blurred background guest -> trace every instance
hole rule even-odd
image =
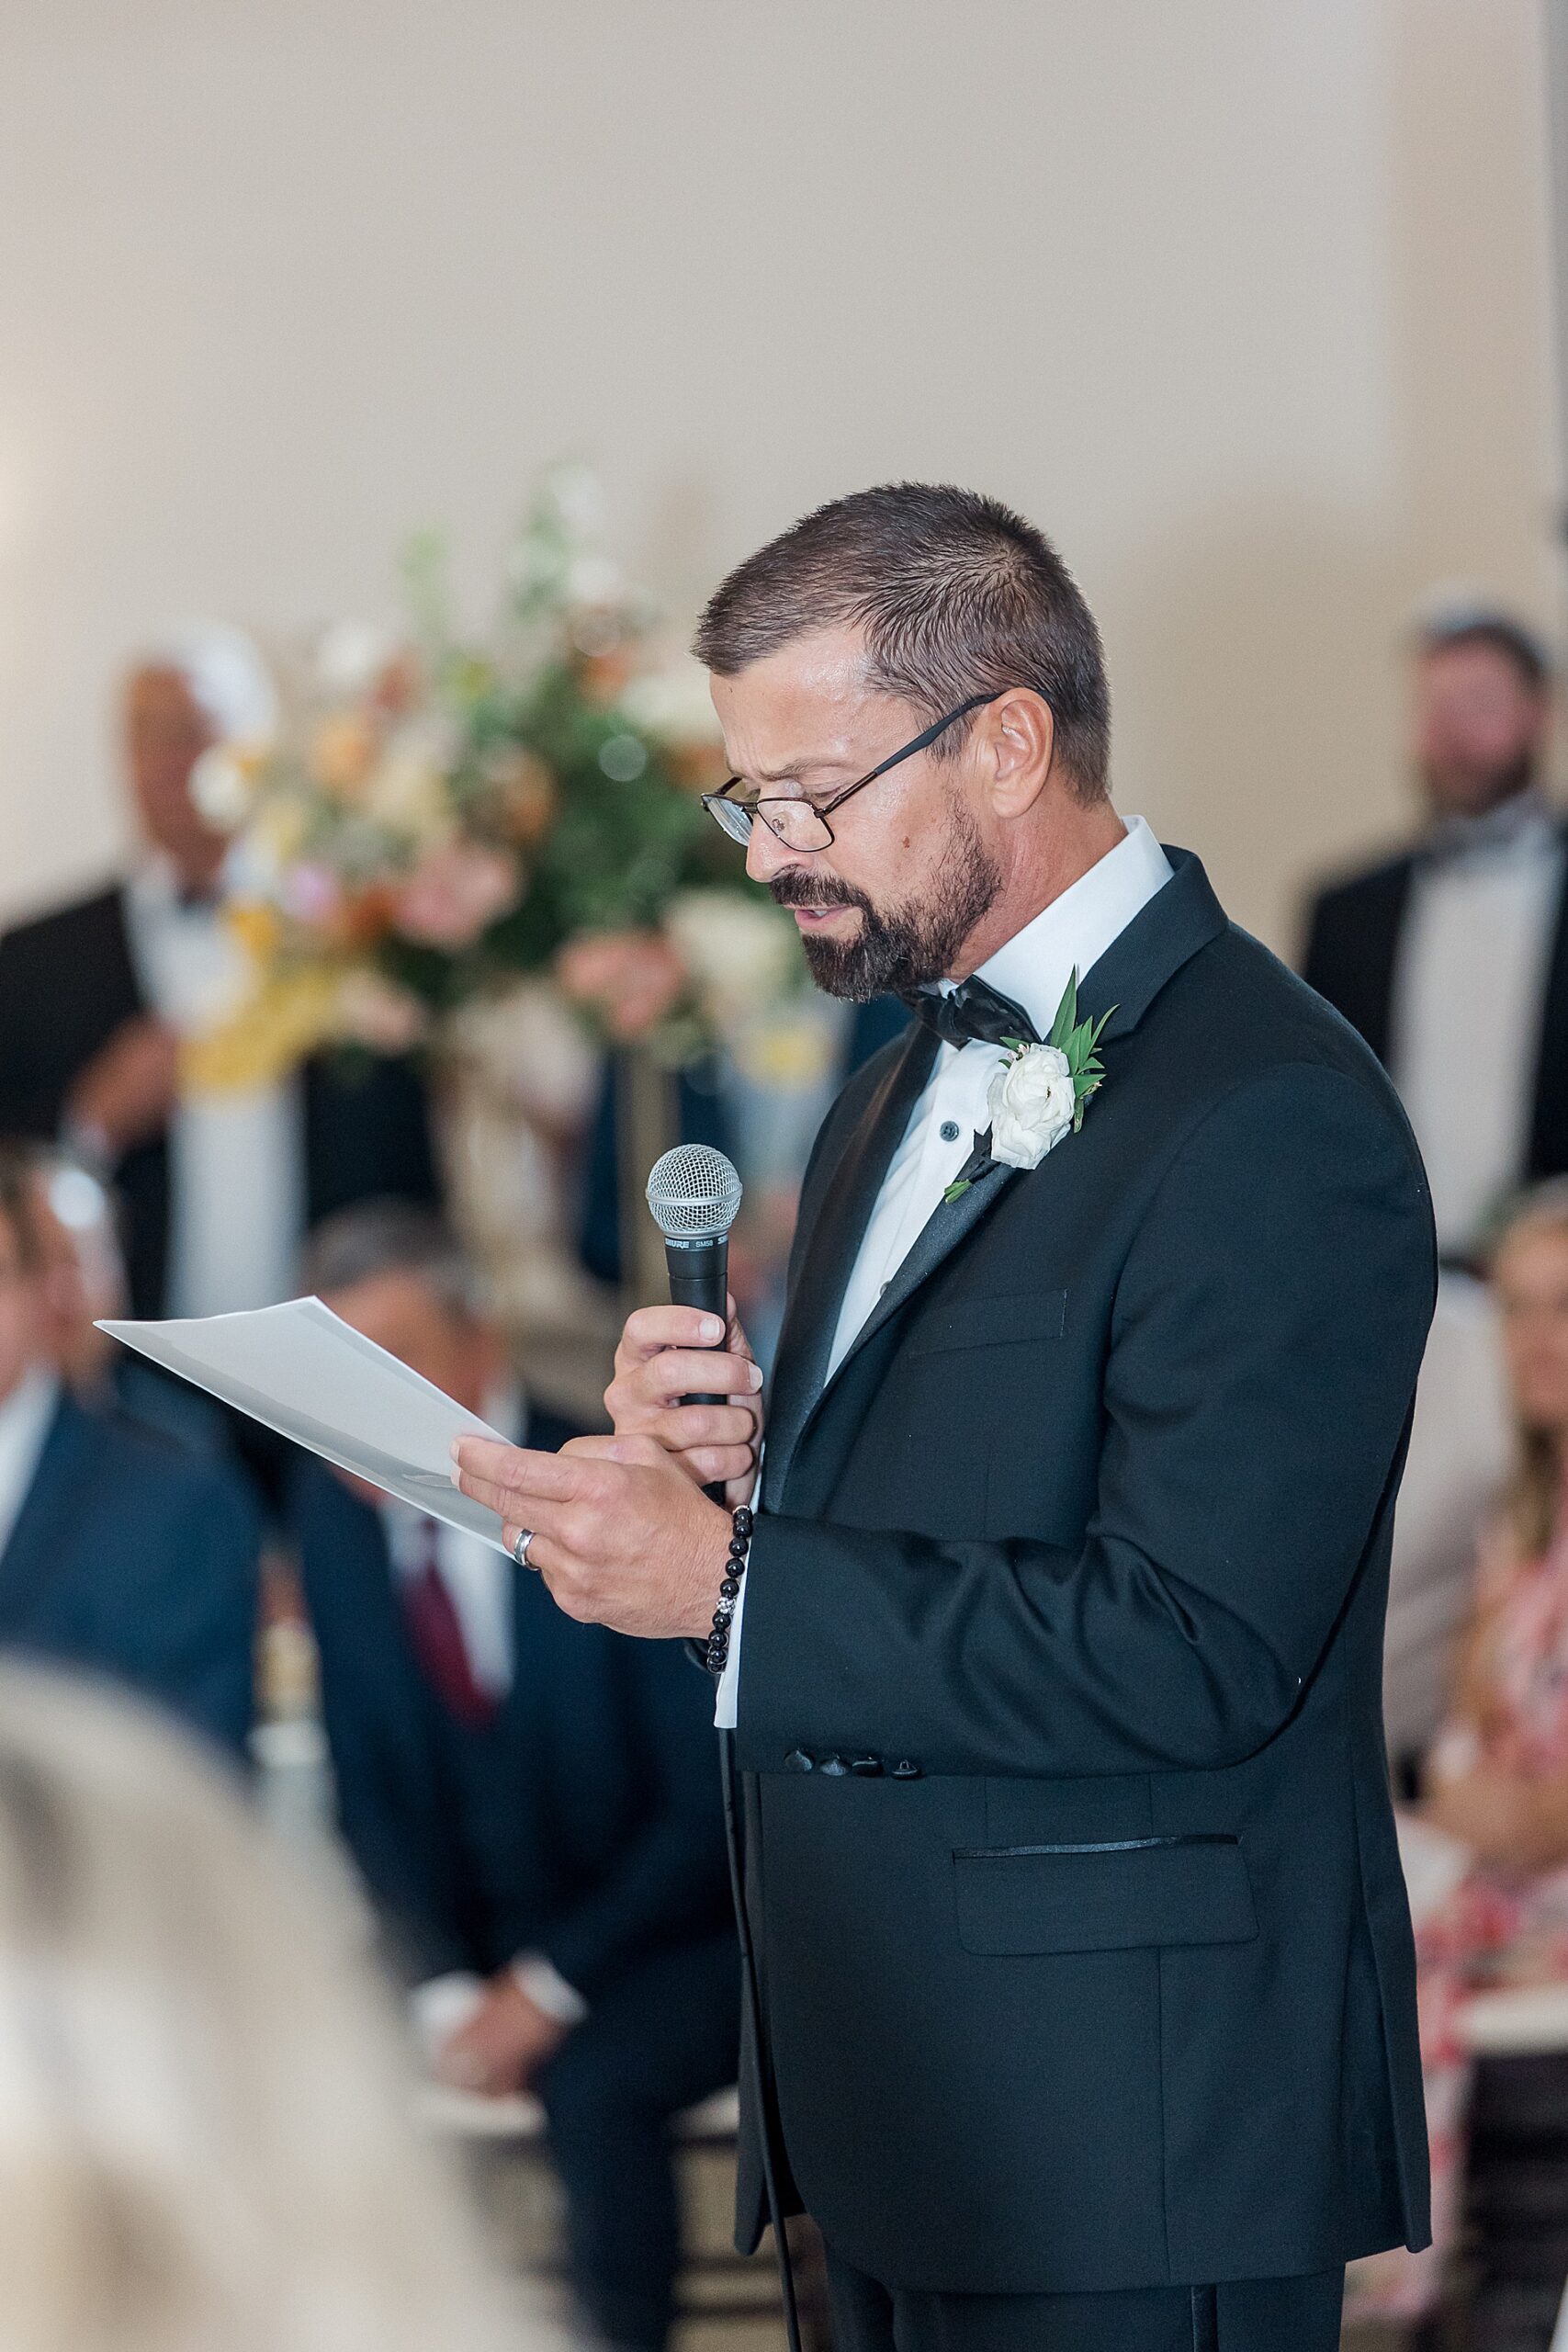
[[[451,2184],[413,2134],[408,2072],[394,2019],[333,1917],[285,1865],[250,1809],[152,1715],[52,1673],[0,1666],[0,2078],[6,2086],[6,2130],[0,2137],[0,2254],[7,2352],[560,2352],[560,2339],[543,2321],[505,2306]]]
[[[1413,657],[1412,756],[1427,819],[1421,837],[1404,851],[1322,888],[1309,909],[1303,974],[1359,1030],[1392,1073],[1418,1140],[1430,1181],[1440,1250],[1450,1261],[1474,1259],[1501,1207],[1520,1182],[1568,1170],[1568,922],[1565,918],[1563,828],[1541,792],[1551,711],[1551,677],[1544,648],[1523,622],[1501,610],[1469,602],[1439,608],[1420,628]]]
[[[61,1373],[33,1162],[25,1148],[0,1145],[0,1644],[120,1679],[160,1702],[224,1747],[243,1755],[251,1726],[260,1531],[248,1488],[238,1474],[77,1400]]]
[[[273,725],[273,690],[259,655],[242,632],[209,624],[182,632],[136,663],[126,682],[121,707],[125,767],[141,846],[132,871],[112,885],[21,924],[0,938],[0,1131],[61,1138],[113,1182],[124,1204],[130,1295],[135,1315],[201,1315],[267,1306],[287,1295],[302,1234],[318,1218],[370,1193],[434,1200],[437,1185],[423,1093],[410,1064],[389,1057],[362,1056],[351,1074],[327,1057],[311,1057],[293,1078],[194,1090],[182,1084],[181,1043],[209,1035],[238,1001],[245,976],[241,948],[222,919],[217,897],[227,837],[204,816],[197,797],[202,756],[219,745],[255,743]]]
[[[312,1460],[294,1478],[290,1514],[321,1658],[322,1702],[342,1826],[445,2079],[481,2093],[536,2092],[566,2193],[572,2284],[604,2342],[653,2350],[666,2342],[678,2253],[676,2198],[668,2129],[671,2117],[736,2078],[739,1967],[729,1905],[708,1687],[674,1645],[637,1642],[572,1622],[557,1610],[541,1582],[487,1544],[348,1482]],[[347,1210],[311,1237],[303,1282],[347,1321],[501,1430],[551,1449],[571,1433],[519,1393],[499,1335],[478,1306],[468,1266],[436,1218],[400,1204]]]
[[[32,1174],[32,1209],[42,1273],[49,1353],[73,1396],[89,1408],[114,1410],[197,1452],[235,1460],[232,1419],[215,1400],[186,1382],[175,1379],[96,1328],[101,1318],[123,1317],[130,1311],[114,1198],[96,1176],[58,1146],[33,1145],[27,1151]]]
[[[1426,1803],[1407,1856],[1416,1915],[1422,2043],[1433,2166],[1434,2245],[1423,2254],[1378,2256],[1360,2283],[1359,2300],[1412,2313],[1434,2304],[1455,2238],[1463,2152],[1463,2116],[1471,2066],[1460,2022],[1464,2000],[1479,1987],[1504,1982],[1568,1982],[1568,1180],[1556,1180],[1527,1196],[1503,1231],[1494,1270],[1517,1452],[1513,1470],[1477,1546],[1471,1612],[1454,1668],[1446,1722],[1428,1758]]]
[[[1509,1467],[1514,1428],[1494,1301],[1484,1283],[1458,1270],[1443,1273],[1418,1382],[1412,1433],[1395,1521],[1384,1650],[1384,1713],[1386,1736],[1398,1793],[1410,1798],[1417,1792],[1423,1759],[1449,1708],[1455,1650],[1472,1602],[1476,1543]]]

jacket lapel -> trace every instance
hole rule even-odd
[[[32,1630],[38,1601],[52,1577],[69,1560],[90,1467],[88,1442],[91,1425],[85,1414],[69,1397],[62,1397],[52,1421],[21,1508],[0,1558],[0,1633],[14,1634]]]
[[[919,1290],[1021,1176],[1037,1184],[1049,1182],[1059,1154],[1071,1152],[1075,1138],[1068,1134],[1032,1172],[994,1165],[953,1203],[940,1201],[829,1381],[824,1377],[839,1306],[893,1147],[874,1159],[874,1187],[864,1196],[864,1176],[858,1180],[852,1238],[846,1227],[835,1238],[847,1253],[837,1269],[833,1317],[814,1333],[820,1343],[810,1362],[814,1378],[800,1396],[791,1393],[792,1418],[775,1477],[768,1481],[769,1501],[782,1494],[791,1460],[817,1408],[855,1356]],[[1131,1034],[1160,991],[1190,958],[1228,926],[1200,862],[1191,853],[1168,848],[1172,876],[1079,983],[1079,1017],[1106,1018],[1102,1048]],[[816,1248],[809,1244],[800,1272],[806,1277]],[[1107,1059],[1106,1085],[1115,1083],[1114,1059]],[[896,1130],[901,1136],[912,1094]],[[769,1432],[770,1463],[775,1440]]]
[[[887,1170],[936,1057],[938,1040],[929,1029],[912,1023],[840,1157],[818,1186],[818,1204],[810,1228],[802,1237],[794,1287],[781,1335],[768,1416],[765,1485],[770,1495],[779,1493],[799,1434],[822,1387],[846,1286]]]

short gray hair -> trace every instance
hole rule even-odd
[[[483,1283],[449,1226],[436,1211],[395,1197],[367,1201],[326,1217],[308,1236],[301,1257],[300,1278],[306,1292],[323,1296],[388,1274],[413,1275],[423,1282],[449,1311],[468,1320],[483,1318],[489,1307]]]

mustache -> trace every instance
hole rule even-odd
[[[767,887],[778,906],[843,907],[856,909],[869,914],[874,910],[867,894],[829,875],[815,876],[801,868],[790,868],[774,876]]]

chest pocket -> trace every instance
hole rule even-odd
[[[910,1337],[905,1352],[910,1359],[957,1351],[1063,1339],[1065,1334],[1067,1295],[1066,1290],[957,1298],[927,1313]]]

